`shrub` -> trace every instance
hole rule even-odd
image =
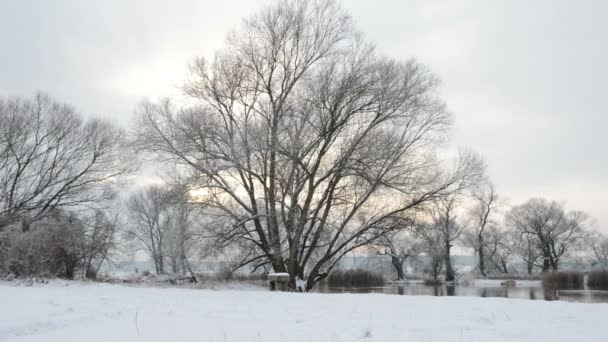
[[[542,283],[545,288],[556,289],[582,289],[584,286],[584,274],[580,272],[553,272],[549,273],[542,274]]]
[[[69,213],[56,210],[45,217],[26,226],[19,224],[13,224],[7,227],[0,237],[3,241],[0,245],[0,271],[13,274],[18,277],[30,277],[34,276],[74,278],[77,273],[95,280],[98,269],[107,256],[110,248],[113,244],[114,228],[105,221],[105,216],[96,213],[93,219],[85,222],[82,218]]]
[[[443,283],[441,279],[437,278],[427,278],[425,279],[424,280],[424,285],[431,286],[437,286],[442,284]]]
[[[589,288],[593,289],[602,290],[608,290],[608,271],[593,271],[588,274],[588,278],[587,283],[589,287]]]
[[[350,269],[348,270],[338,270],[329,274],[327,281],[330,286],[344,286],[348,287],[351,286],[355,287],[384,286],[384,279],[382,274],[361,269]]]

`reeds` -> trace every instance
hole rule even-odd
[[[330,286],[341,287],[365,287],[382,286],[385,284],[383,275],[381,273],[373,272],[361,269],[350,269],[348,270],[338,270],[329,274],[327,281]]]
[[[584,286],[584,274],[581,272],[547,272],[542,275],[542,283],[545,288],[554,289],[582,289]]]

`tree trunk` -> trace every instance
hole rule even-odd
[[[178,260],[177,256],[173,255],[170,257],[171,265],[171,272],[175,274],[179,273],[178,272]]]
[[[549,271],[550,267],[550,263],[548,258],[546,257],[544,257],[543,260],[542,272],[546,272]]]
[[[446,281],[454,281],[455,276],[454,273],[451,262],[450,255],[451,246],[449,242],[446,245],[445,262],[446,266]]]
[[[486,276],[485,268],[484,255],[483,247],[480,247],[478,252],[479,256],[479,270],[482,276]]]
[[[164,274],[164,258],[162,254],[160,254],[158,259],[159,269],[159,274]]]
[[[403,263],[405,260],[406,259],[401,260],[397,257],[395,256],[391,256],[392,265],[393,265],[397,273],[397,280],[404,280],[405,278],[403,268]]]

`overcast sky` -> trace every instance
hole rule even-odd
[[[430,67],[443,81],[441,91],[455,117],[452,145],[471,148],[486,156],[491,178],[511,204],[517,204],[530,197],[541,196],[565,202],[568,208],[584,210],[593,215],[604,232],[608,232],[608,136],[605,132],[608,123],[607,102],[608,60],[608,1],[449,1],[345,0],[342,5],[351,12],[360,30],[376,43],[380,52],[395,58],[415,57]],[[241,18],[267,2],[249,0],[113,1],[21,1],[0,1],[0,95],[30,95],[39,90],[74,105],[85,114],[103,116],[127,124],[137,103],[144,97],[176,96],[186,73],[186,65],[196,56],[210,56],[222,46],[225,35]]]

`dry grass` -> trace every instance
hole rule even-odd
[[[525,273],[501,273],[499,274],[490,274],[485,278],[487,279],[506,280],[540,280],[542,279],[542,275],[538,273],[529,274]]]
[[[327,281],[330,286],[343,287],[361,287],[382,286],[385,284],[383,275],[381,273],[373,272],[361,269],[352,269],[348,270],[338,270],[331,273],[328,278]]]
[[[548,272],[542,275],[542,283],[545,288],[556,289],[582,289],[584,286],[584,274],[581,272]]]
[[[608,271],[593,271],[588,274],[588,278],[587,283],[589,287],[589,288],[597,290],[608,290]]]
[[[424,285],[431,286],[438,286],[443,284],[442,280],[438,278],[436,279],[431,278],[428,278],[424,279]]]

